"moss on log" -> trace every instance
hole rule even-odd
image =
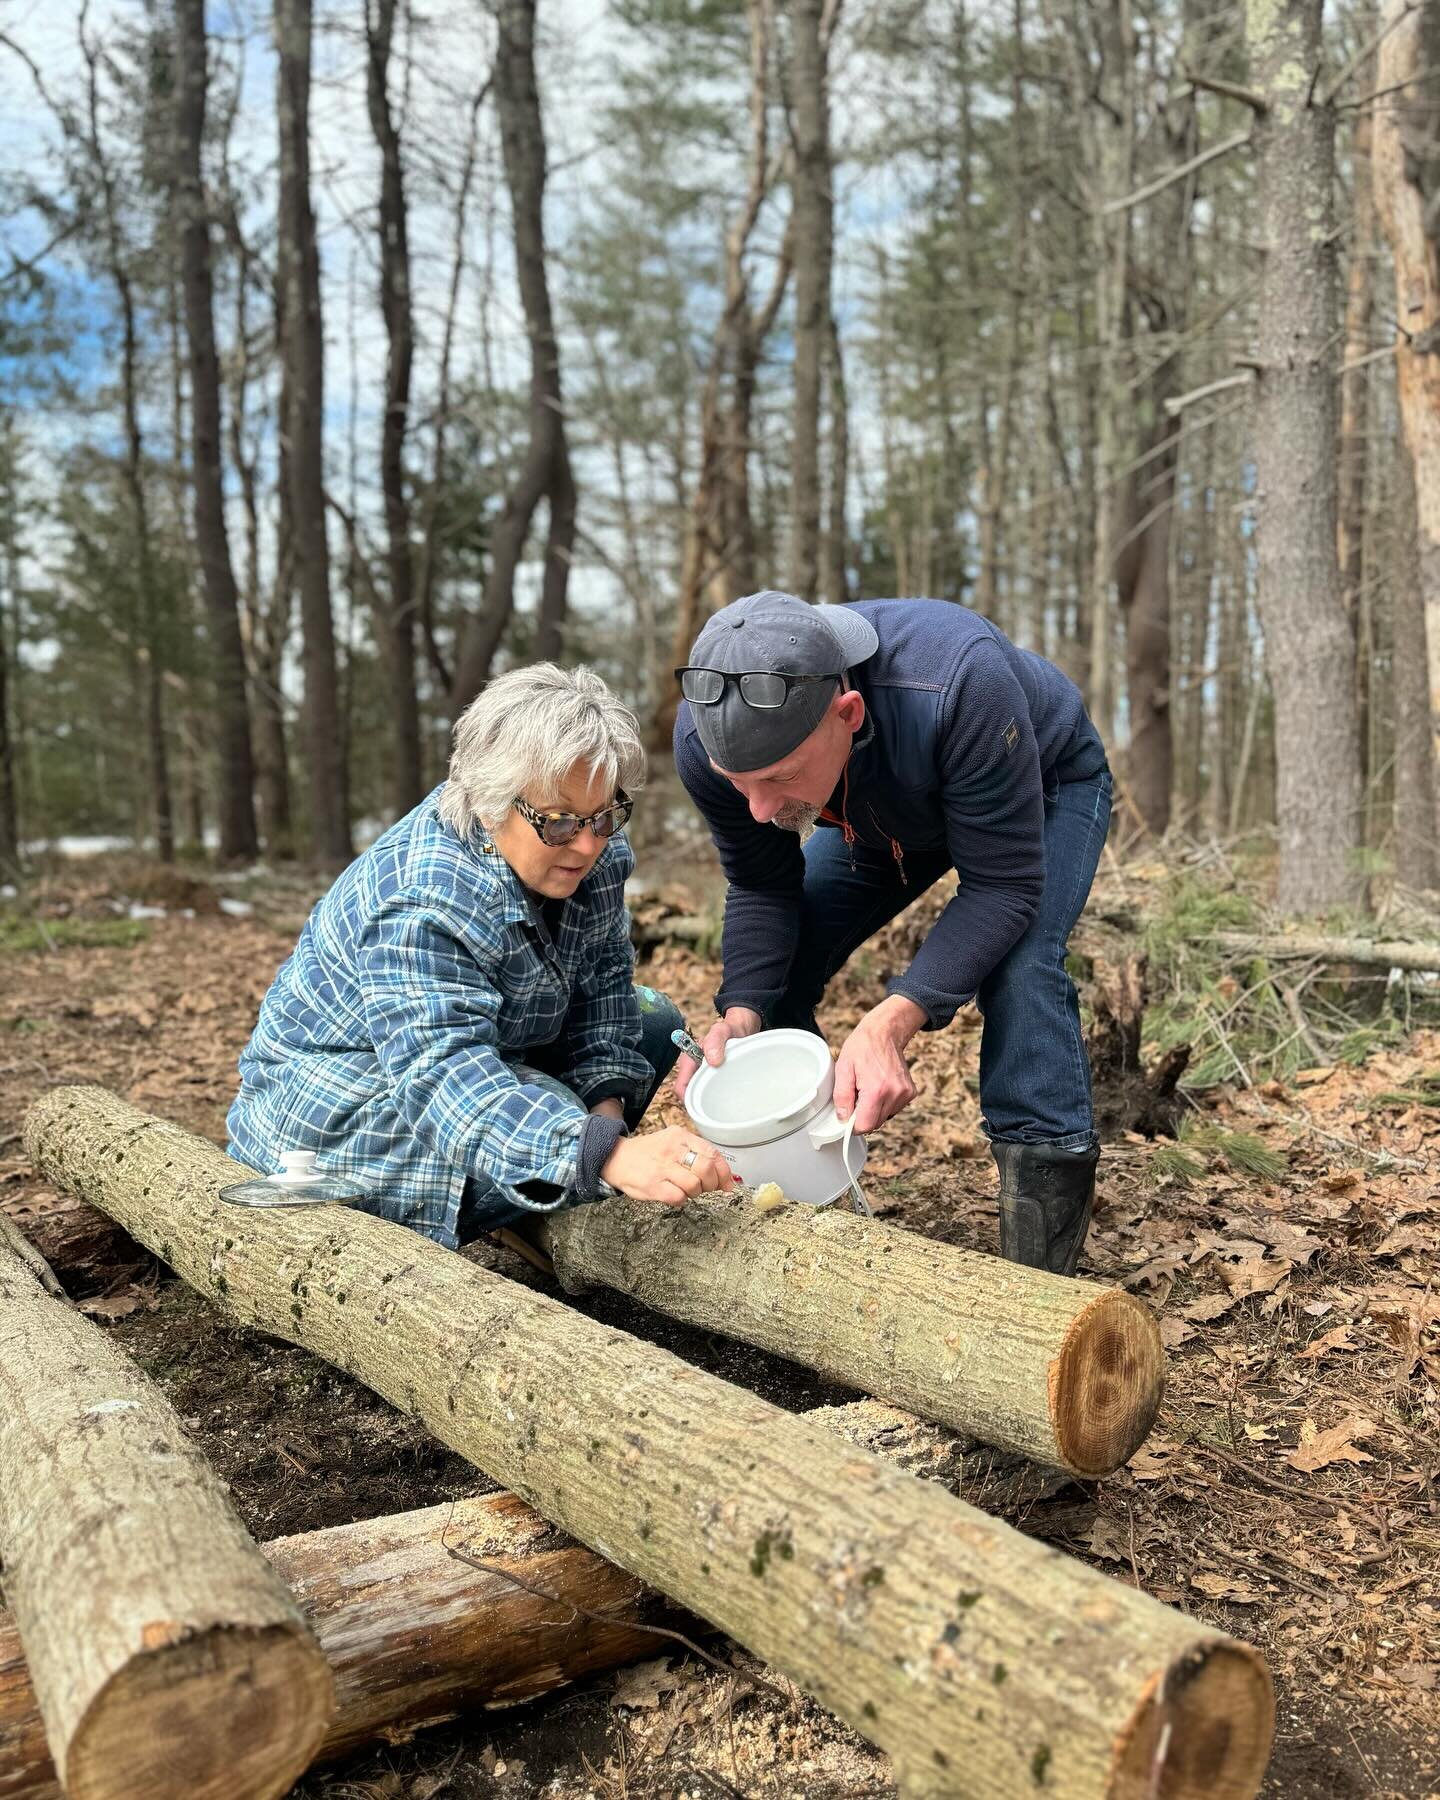
[[[5,1595],[25,1648],[51,1755],[72,1800],[256,1800],[285,1793],[313,1756],[334,1701],[328,1668],[288,1592],[248,1536],[213,1471],[185,1435],[166,1399],[92,1323],[46,1292],[8,1241],[0,1240],[0,1553]]]
[[[598,1285],[616,1289],[659,1311],[764,1348],[984,1442],[1089,1478],[1107,1475],[1127,1461],[1148,1435],[1163,1395],[1164,1357],[1154,1313],[1130,1294],[973,1253],[846,1212],[793,1205],[761,1214],[744,1194],[705,1197],[674,1211],[620,1198],[556,1215],[547,1222],[546,1242],[560,1282],[572,1291]]]
[[[327,1357],[406,1411],[565,1530],[730,1634],[798,1682],[889,1754],[908,1793],[1006,1797],[1043,1788],[1056,1795],[1234,1799],[1255,1794],[1268,1755],[1274,1706],[1268,1670],[1258,1653],[1022,1535],[808,1422],[372,1216],[340,1210],[247,1214],[216,1199],[238,1167],[210,1146],[93,1088],[55,1090],[30,1109],[26,1148],[45,1173],[99,1205],[233,1316]]]

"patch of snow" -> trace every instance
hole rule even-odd
[[[242,918],[253,916],[254,906],[250,903],[225,896],[219,898],[218,904],[221,912],[229,917]]]

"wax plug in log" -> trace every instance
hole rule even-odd
[[[4,1593],[22,1640],[54,1763],[72,1800],[260,1800],[285,1793],[310,1761],[326,1727],[334,1696],[328,1666],[288,1592],[246,1533],[208,1463],[189,1442],[165,1398],[91,1323],[46,1291],[6,1234],[0,1234],[0,1556]]]
[[[702,1616],[787,1674],[890,1754],[907,1793],[1005,1798],[1041,1787],[1058,1796],[1244,1797],[1255,1794],[1268,1754],[1274,1707],[1268,1671],[1256,1652],[1054,1551],[762,1400],[380,1219],[345,1209],[240,1214],[216,1198],[238,1167],[207,1144],[94,1088],[54,1090],[30,1110],[25,1144],[46,1175],[112,1214],[187,1280],[245,1322],[304,1346],[351,1372],[583,1542]]]
[[[1151,1310],[1130,1294],[969,1252],[847,1212],[790,1205],[762,1213],[740,1195],[705,1197],[674,1211],[621,1198],[555,1215],[546,1222],[547,1245],[561,1283],[573,1291],[596,1285],[614,1288],[661,1312],[764,1348],[977,1439],[1088,1478],[1107,1475],[1126,1462],[1149,1434],[1163,1394],[1164,1361],[1158,1326]]]

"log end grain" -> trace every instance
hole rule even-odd
[[[1127,1462],[1150,1433],[1164,1393],[1165,1359],[1158,1324],[1152,1311],[1134,1296],[1117,1289],[1101,1293],[1073,1317],[1048,1372],[1051,1419],[1061,1464],[1077,1474],[1091,1478],[1107,1476]]]
[[[1274,1730],[1274,1691],[1269,1669],[1258,1652],[1229,1638],[1199,1642],[1191,1653],[1153,1679],[1127,1730],[1121,1735],[1106,1793],[1107,1800],[1250,1800],[1258,1792],[1270,1755]]]
[[[71,1739],[66,1758],[65,1787],[70,1800],[134,1800],[141,1795],[185,1795],[188,1800],[270,1800],[287,1792],[313,1759],[323,1739],[334,1704],[333,1676],[313,1639],[297,1627],[217,1628],[166,1642],[167,1626],[162,1620],[150,1629],[152,1653],[130,1660],[96,1695]]]

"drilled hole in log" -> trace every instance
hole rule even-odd
[[[1157,1322],[1143,1302],[1121,1291],[1108,1291],[1075,1315],[1050,1372],[1050,1405],[1057,1446],[1068,1467],[1081,1474],[1105,1475],[1127,1461],[1149,1434],[1164,1391],[1164,1357]]]
[[[1119,1742],[1107,1792],[1108,1800],[1229,1800],[1248,1800],[1258,1789],[1270,1753],[1274,1726],[1274,1694],[1268,1669],[1258,1653],[1233,1643],[1214,1643],[1198,1647],[1194,1654],[1156,1678]],[[1169,1738],[1157,1783],[1154,1759],[1161,1735],[1169,1727]]]

